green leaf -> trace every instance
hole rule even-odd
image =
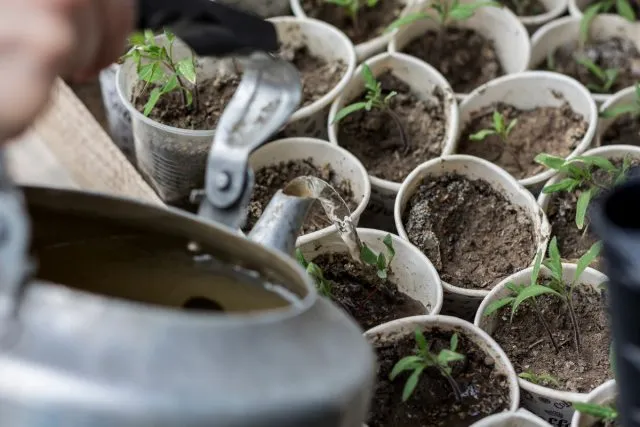
[[[549,267],[552,273],[553,277],[559,281],[563,281],[562,270],[562,265],[561,258],[556,237],[554,236],[550,242],[548,250],[549,256]]]
[[[378,4],[379,0],[367,0],[367,6],[371,8],[376,6]]]
[[[176,68],[179,74],[192,84],[196,85],[197,77],[195,67],[192,58],[186,58],[176,63]]]
[[[135,32],[129,37],[128,42],[130,45],[135,46],[139,46],[144,45],[146,41],[145,36],[143,33],[139,32]]]
[[[369,265],[376,266],[377,264],[377,255],[367,246],[363,244],[360,255],[361,259],[364,263]]]
[[[578,198],[576,206],[576,217],[575,219],[578,229],[583,230],[584,226],[587,210],[592,197],[592,190],[590,189],[582,192]]]
[[[193,102],[193,95],[191,91],[185,89],[185,93],[187,98],[187,107],[191,106]]]
[[[385,279],[387,278],[387,274],[386,267],[387,269],[386,260],[384,254],[380,253],[379,252],[377,259],[377,274],[381,279]]]
[[[159,100],[161,96],[161,89],[159,88],[154,88],[151,92],[148,100],[146,104],[145,103],[144,114],[145,116],[149,116],[149,115]]]
[[[386,95],[386,97],[384,99],[384,103],[387,104],[391,99],[397,95],[397,92],[395,91],[393,91]]]
[[[145,30],[143,34],[145,39],[145,43],[150,44],[148,45],[156,46],[155,43],[155,34],[150,30]]]
[[[581,413],[584,413],[601,420],[612,421],[617,419],[618,415],[617,411],[613,408],[609,406],[600,405],[591,403],[579,402],[574,402],[573,405],[574,409]]]
[[[565,159],[560,157],[555,156],[543,153],[541,153],[535,157],[534,161],[548,168],[555,170],[559,170],[565,163]]]
[[[507,135],[510,134],[510,133],[516,125],[518,121],[517,119],[513,119],[509,124],[506,130],[506,133]]]
[[[170,44],[174,42],[176,37],[175,38],[175,34],[168,29],[166,28],[164,28],[164,34]]]
[[[332,122],[332,124],[340,121],[349,115],[357,111],[363,110],[367,108],[367,103],[363,102],[358,102],[345,107],[338,112]]]
[[[487,136],[496,134],[497,132],[491,129],[484,129],[482,130],[469,136],[469,139],[475,141],[479,141],[484,140]]]
[[[576,270],[574,277],[574,283],[576,283],[580,278],[582,274],[591,263],[599,256],[602,246],[600,242],[595,242],[591,247],[582,257],[578,260]]]
[[[309,275],[315,279],[322,280],[324,280],[323,273],[319,266],[313,262],[309,262],[307,266],[306,270]]]
[[[390,264],[392,259],[395,257],[395,250],[393,246],[393,242],[391,234],[387,234],[383,239],[383,243],[385,246],[389,255],[389,258],[388,263]]]
[[[605,118],[614,118],[624,114],[629,114],[627,113],[635,114],[640,112],[640,106],[633,104],[628,104],[626,105],[622,105],[611,107],[606,109],[600,113],[600,117]]]
[[[606,69],[604,72],[606,77],[605,79],[605,83],[603,87],[603,91],[606,92],[610,91],[611,88],[615,82],[617,78],[619,73],[619,69]]]
[[[179,85],[178,81],[177,76],[173,75],[166,83],[161,90],[162,94],[166,94],[176,89]]]
[[[496,132],[501,133],[504,129],[504,118],[497,110],[493,112],[493,118],[492,116],[493,121],[493,125]]]
[[[488,316],[501,309],[502,308],[511,304],[515,301],[515,297],[506,297],[499,300],[494,301],[487,306],[484,313],[485,316]]]
[[[554,184],[549,185],[543,188],[542,193],[548,194],[568,190],[578,183],[574,178],[565,178]]]
[[[438,359],[439,364],[443,365],[447,365],[449,363],[457,361],[464,360],[465,356],[463,355],[447,349],[442,349],[438,355],[437,359]]]
[[[455,7],[452,7],[449,14],[450,18],[458,21],[465,20],[473,16],[476,10],[480,8],[490,6],[501,7],[501,4],[496,2],[490,1],[475,1],[477,2],[463,4],[459,4]]]
[[[145,82],[153,84],[158,82],[164,78],[165,74],[160,64],[156,62],[152,62],[141,66],[138,74],[139,79]]]
[[[377,83],[378,83],[373,73],[370,68],[367,64],[363,64],[361,74],[365,83],[365,87],[369,89],[376,89],[377,87]]]
[[[590,72],[595,76],[602,82],[606,81],[607,77],[606,73],[596,64],[587,57],[575,54],[574,59],[577,63],[585,67]]]
[[[423,364],[423,359],[419,356],[408,356],[399,360],[394,366],[388,378],[392,381],[401,373],[408,370],[414,370],[419,366]]]
[[[298,248],[299,249],[296,249],[295,255],[298,262],[300,264],[306,269],[308,263],[302,251]]]
[[[525,288],[516,298],[513,304],[512,309],[512,319],[518,308],[525,300],[531,298],[546,294],[551,294],[562,298],[562,295],[550,288],[545,286],[539,285],[532,285]]]
[[[590,165],[594,165],[608,172],[614,172],[618,170],[608,159],[598,156],[578,156],[570,161],[579,161],[585,164]]]
[[[403,402],[407,401],[415,389],[418,383],[421,374],[425,367],[421,366],[414,371],[408,379],[403,390],[402,398]]]
[[[600,3],[597,3],[587,8],[584,12],[583,16],[580,22],[580,40],[583,45],[589,38],[591,24],[599,12],[601,7]]]
[[[457,333],[455,333],[451,336],[450,343],[450,350],[455,352],[457,350],[459,338]]]
[[[418,327],[415,331],[415,340],[417,344],[420,351],[424,353],[428,351],[428,345],[427,341],[422,332]]]
[[[397,19],[390,24],[385,30],[385,32],[390,32],[401,27],[412,23],[420,20],[429,19],[433,19],[431,16],[423,12],[417,13],[409,14],[403,17]]]
[[[537,251],[532,270],[530,285],[534,285],[537,284],[540,270],[541,268],[543,255],[543,251]]]
[[[636,16],[634,10],[631,6],[627,0],[616,0],[616,8],[619,15],[623,17],[629,21],[633,22],[636,20]]]

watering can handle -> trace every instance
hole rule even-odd
[[[14,314],[19,302],[19,298],[26,283],[31,270],[31,265],[28,258],[28,249],[30,237],[30,227],[22,193],[14,184],[9,174],[6,159],[5,149],[0,149],[0,317],[9,314]]]

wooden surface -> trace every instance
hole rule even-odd
[[[52,100],[47,110],[28,131],[9,146],[9,166],[16,182],[24,184],[80,189],[132,197],[154,203],[163,204],[159,198],[115,145],[107,134],[84,105],[62,80],[58,80],[52,94]]]

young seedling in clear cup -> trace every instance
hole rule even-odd
[[[136,65],[138,79],[144,83],[140,93],[151,90],[143,112],[145,116],[149,116],[160,99],[164,96],[176,91],[180,91],[184,107],[195,110],[198,106],[197,97],[198,92],[195,59],[195,54],[191,53],[190,57],[182,59],[178,61],[174,60],[173,51],[176,38],[174,34],[165,29],[164,34],[167,41],[166,45],[162,45],[156,42],[156,36],[150,31],[135,34],[130,37],[129,42],[132,48],[122,59],[131,58]]]

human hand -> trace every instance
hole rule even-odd
[[[23,131],[46,105],[53,82],[59,74],[79,81],[90,77],[117,59],[125,47],[127,36],[133,28],[135,0],[0,0],[0,144]]]

